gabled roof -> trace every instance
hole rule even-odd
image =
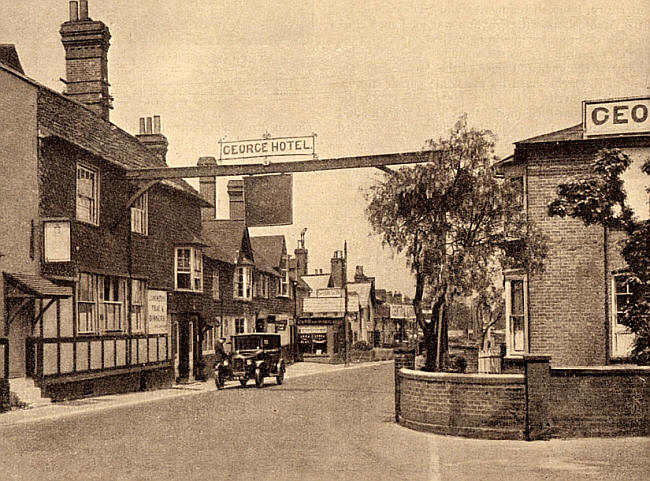
[[[312,292],[315,293],[320,289],[324,289],[328,287],[330,279],[330,274],[315,274],[311,275],[302,276],[302,278]]]
[[[549,142],[555,142],[570,141],[583,140],[583,129],[582,124],[578,124],[571,127],[526,139],[515,143],[516,144],[525,144]]]
[[[152,152],[136,138],[114,124],[99,117],[85,105],[41,84],[19,72],[0,63],[0,69],[38,88],[37,113],[38,126],[42,134],[55,136],[64,140],[107,161],[127,170],[140,168],[167,167],[165,161]],[[191,196],[199,204],[204,206],[209,205],[194,188],[182,179],[162,180],[161,183]]]
[[[274,268],[280,268],[282,261],[282,257],[286,252],[286,246],[285,237],[282,235],[273,235],[271,236],[259,236],[250,238],[252,247],[254,251],[261,254],[270,264]]]
[[[247,228],[244,221],[236,220],[211,220],[202,222],[202,236],[209,245],[204,251],[207,256],[217,260],[232,264],[236,264],[245,258],[254,261]]]

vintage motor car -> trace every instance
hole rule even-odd
[[[215,366],[215,381],[217,389],[222,389],[227,380],[238,379],[244,388],[250,379],[254,379],[256,387],[260,388],[264,385],[264,377],[275,376],[278,384],[282,384],[286,369],[285,362],[281,355],[280,334],[258,333],[242,334],[232,336],[233,346],[232,355]]]

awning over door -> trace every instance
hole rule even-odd
[[[35,313],[32,323],[38,322],[45,312],[56,300],[72,296],[72,288],[59,286],[46,279],[36,275],[26,274],[7,273],[3,273],[5,281],[7,298],[12,299],[22,299],[22,302],[11,310],[7,312],[7,327],[18,314],[28,306],[31,300],[38,299],[47,299],[50,301],[42,307],[39,313]]]
[[[62,298],[67,298],[71,296],[72,292],[71,288],[59,286],[46,279],[36,275],[26,274],[4,273],[7,284],[15,288],[9,291],[8,297],[29,297],[41,299]]]

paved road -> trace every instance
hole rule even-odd
[[[410,431],[393,424],[392,365],[371,365],[363,368],[290,379],[282,386],[275,386],[271,380],[264,389],[232,387],[223,391],[213,391],[40,422],[0,427],[0,480],[301,480],[474,480],[647,480],[649,447],[647,439],[636,438],[539,442],[483,441],[444,437]]]

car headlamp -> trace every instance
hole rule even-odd
[[[224,366],[228,366],[229,365],[229,361],[227,360],[225,360],[223,364]]]
[[[252,365],[253,362],[252,359],[247,359],[246,362],[247,365]]]

